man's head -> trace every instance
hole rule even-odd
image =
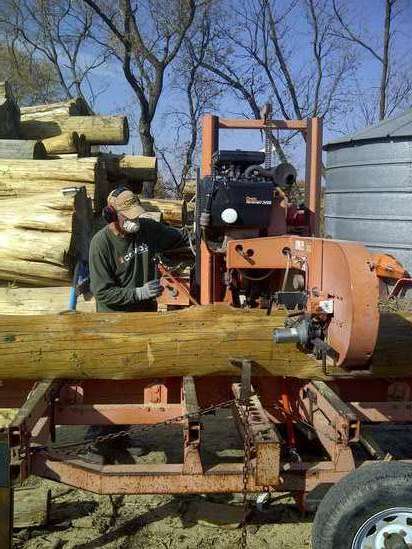
[[[140,226],[138,218],[145,212],[138,198],[128,187],[120,186],[113,190],[109,195],[107,199],[107,206],[104,211],[104,216],[107,222],[117,222],[121,231],[127,233],[134,233],[138,231]]]

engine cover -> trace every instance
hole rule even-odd
[[[271,212],[273,204],[274,195],[274,187],[272,182],[262,179],[238,179],[234,180],[223,178],[218,178],[215,182],[210,211],[211,219],[210,227],[251,227],[262,228],[266,227],[270,224]],[[203,195],[201,202],[203,206],[206,202],[206,195],[213,191],[213,178],[205,178],[201,184],[201,192]],[[223,213],[228,210],[235,210],[237,216],[230,212],[231,216]]]

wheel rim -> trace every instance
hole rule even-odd
[[[352,543],[352,549],[385,549],[392,546],[387,542],[398,535],[399,542],[404,541],[406,547],[412,547],[412,508],[397,507],[384,510],[367,519],[362,525],[357,532]]]

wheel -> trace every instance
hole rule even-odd
[[[412,465],[398,462],[381,462],[374,464],[366,465],[356,470],[331,488],[321,502],[315,516],[312,533],[312,549],[405,549],[412,548]]]

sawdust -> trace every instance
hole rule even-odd
[[[135,549],[229,549],[238,547],[241,532],[235,523],[237,515],[236,510],[241,504],[241,494],[194,495],[180,496],[167,495],[121,496],[100,496],[41,479],[41,482],[53,491],[49,526],[45,529],[16,531],[15,547],[25,549],[43,549],[61,547],[65,549]],[[259,511],[253,505],[248,520],[248,549],[303,549],[310,546],[311,516],[303,517],[288,494],[276,494],[271,503]],[[204,445],[202,459],[211,464],[220,461],[242,461],[242,451],[240,441],[236,432],[228,422],[227,412],[222,412],[216,417],[208,418],[205,431],[209,435]],[[131,445],[141,445],[145,453],[140,457],[132,457],[136,462],[177,463],[182,460],[182,443],[181,428],[169,427],[146,433],[143,439],[130,437]],[[107,461],[116,462],[126,460],[127,445],[123,446],[117,442],[114,449],[109,447],[100,449]],[[58,435],[60,440],[81,440],[86,434],[85,428],[63,428]],[[222,512],[217,525],[210,518],[210,508],[218,509],[220,504]],[[228,505],[236,509],[231,511]]]

